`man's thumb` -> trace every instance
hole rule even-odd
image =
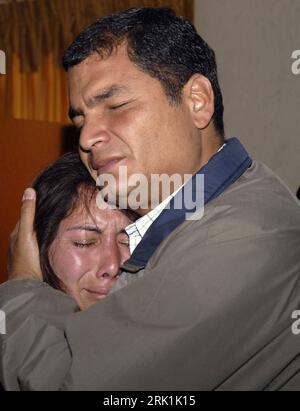
[[[35,206],[36,194],[35,190],[31,188],[27,188],[24,193],[22,200],[22,204],[20,222],[19,231],[19,235],[24,235],[31,234],[34,230],[33,226],[34,222],[35,214]]]
[[[27,188],[24,193],[23,196],[22,201],[31,200],[35,200],[36,198],[36,194],[34,189],[32,188]]]

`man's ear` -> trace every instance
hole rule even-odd
[[[209,124],[211,120],[214,113],[214,95],[211,83],[207,78],[199,74],[194,74],[190,79],[184,88],[183,95],[186,103],[189,109],[195,125],[197,128],[202,129],[206,128]]]

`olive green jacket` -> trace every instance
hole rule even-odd
[[[1,335],[0,362],[0,381],[7,390],[275,390],[300,389],[300,337],[292,334],[292,313],[300,308],[300,207],[297,200],[280,180],[264,165],[254,162],[250,168],[226,191],[206,206],[203,218],[184,222],[166,238],[156,251],[144,271],[137,276],[125,273],[116,291],[84,312],[76,312],[76,306],[71,298],[38,281],[32,280],[6,282],[0,288],[0,309],[6,313],[6,335]]]

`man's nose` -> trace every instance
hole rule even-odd
[[[101,255],[101,260],[102,262],[97,272],[96,276],[100,279],[105,280],[105,283],[109,283],[117,277],[120,271],[121,260],[121,256],[117,245],[109,244],[105,246],[105,250],[102,250]]]
[[[85,123],[80,133],[80,147],[85,151],[92,151],[92,149],[97,147],[102,144],[108,142],[110,138],[107,125],[103,117],[94,118],[86,119]]]

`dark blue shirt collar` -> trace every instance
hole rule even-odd
[[[188,187],[192,190],[193,198],[196,199],[196,175],[203,174],[205,183],[204,188],[204,205],[216,198],[221,194],[241,176],[251,166],[252,161],[247,152],[237,138],[228,139],[224,148],[212,157],[208,163],[200,169],[198,173],[182,188],[171,201],[169,207],[163,210],[159,217],[152,224],[128,261],[124,264],[122,268],[131,272],[136,272],[145,267],[151,257],[157,248],[165,238],[185,220],[187,214],[197,210],[197,204],[193,210],[186,208],[184,202],[182,208],[176,209],[174,206],[177,196],[182,196],[182,190],[186,190]]]

